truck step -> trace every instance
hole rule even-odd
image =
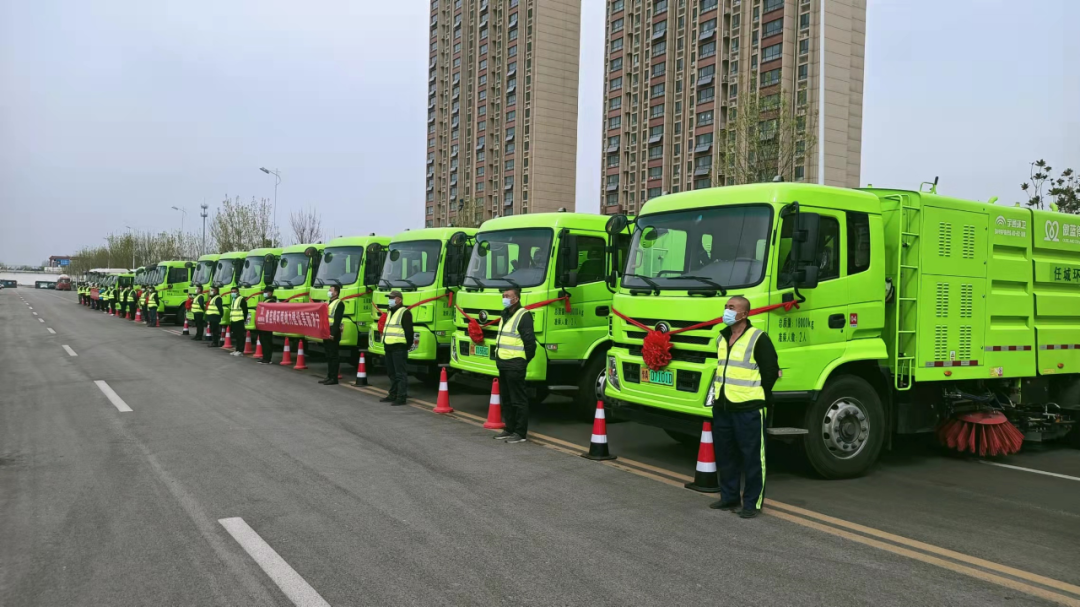
[[[774,436],[781,436],[804,435],[809,433],[809,430],[801,428],[787,427],[771,427],[766,430],[767,434]]]

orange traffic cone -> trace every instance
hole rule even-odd
[[[455,412],[450,406],[449,401],[448,382],[446,368],[442,366],[440,376],[439,389],[436,406],[433,412],[440,414],[447,414]]]
[[[705,493],[715,493],[720,491],[719,483],[712,436],[711,421],[705,420],[703,424],[694,482],[684,484],[686,488]]]
[[[158,327],[162,326],[161,325],[161,317],[162,316],[158,315],[156,317],[156,322],[155,326]]]
[[[283,353],[283,358],[279,365],[286,366],[292,364],[292,359],[291,355],[290,342],[288,337],[285,338]]]
[[[368,385],[367,378],[366,367],[365,352],[361,350],[359,353],[359,358],[355,382],[355,386],[364,386]]]
[[[298,339],[298,350],[297,354],[296,363],[293,369],[296,370],[305,370],[308,368],[306,365],[303,341],[302,339]]]
[[[208,323],[205,327],[205,332],[204,339],[209,340],[210,340],[212,336],[209,324]]]
[[[487,429],[505,429],[505,425],[502,420],[501,409],[501,401],[499,389],[499,383],[498,378],[493,378],[491,395],[490,396],[488,418],[483,427]]]
[[[245,355],[249,355],[253,354],[251,338],[251,332],[246,330],[245,347],[243,354]]]
[[[190,335],[188,321],[185,316],[185,318],[182,333],[185,336]]]
[[[257,337],[256,343],[256,347],[254,353],[254,357],[260,359],[264,356],[261,344],[261,338]]]
[[[600,461],[605,460],[612,460],[618,457],[609,453],[606,429],[606,418],[603,400],[598,400],[594,420],[593,432],[590,442],[590,447],[588,452],[582,454],[582,457],[592,460]]]
[[[233,345],[231,341],[231,327],[226,327],[225,340],[222,349],[232,349]]]

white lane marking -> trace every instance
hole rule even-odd
[[[47,328],[47,329],[50,333],[55,335],[56,334],[55,330],[51,328]]]
[[[222,519],[218,521],[255,561],[293,603],[299,607],[318,606],[330,607],[328,603],[268,544],[240,517]]]
[[[67,352],[70,357],[76,357],[78,356],[76,352],[69,346],[67,345],[62,345],[62,348]]]
[[[39,322],[43,323],[45,322],[44,319],[40,318],[38,318]]]
[[[1069,480],[1077,481],[1080,482],[1080,477],[1069,476],[1062,474],[1021,467],[982,460],[976,460],[981,463],[1014,470],[1022,471]]]
[[[38,313],[37,312],[33,312],[32,313],[34,316],[38,316]]]
[[[101,391],[120,412],[131,412],[132,410],[115,392],[104,380],[95,380],[95,383]]]

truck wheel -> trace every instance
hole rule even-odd
[[[677,431],[665,429],[665,433],[670,437],[682,445],[691,446],[697,446],[700,442],[700,436],[697,436]]]
[[[857,376],[845,375],[830,381],[812,406],[808,408],[805,420],[809,433],[803,438],[806,457],[813,468],[825,479],[839,479],[856,477],[865,474],[877,459],[885,440],[885,416],[880,397],[869,383]]]
[[[1080,449],[1080,377],[1075,377],[1053,395],[1053,399],[1073,418],[1074,423],[1073,427],[1065,437],[1066,442],[1074,448]]]
[[[577,393],[574,400],[574,409],[584,421],[592,422],[595,416],[598,400],[605,400],[603,393],[603,386],[605,375],[604,356],[593,356],[584,367],[584,372],[579,380]]]

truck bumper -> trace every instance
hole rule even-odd
[[[487,346],[491,354],[485,357],[472,355],[471,340],[460,333],[456,333],[452,338],[450,363],[452,368],[493,377],[499,375],[494,357],[494,340],[486,339],[482,345]],[[526,373],[526,381],[533,382],[546,382],[547,376],[548,361],[546,351],[542,343],[538,342],[535,357],[528,365]]]

